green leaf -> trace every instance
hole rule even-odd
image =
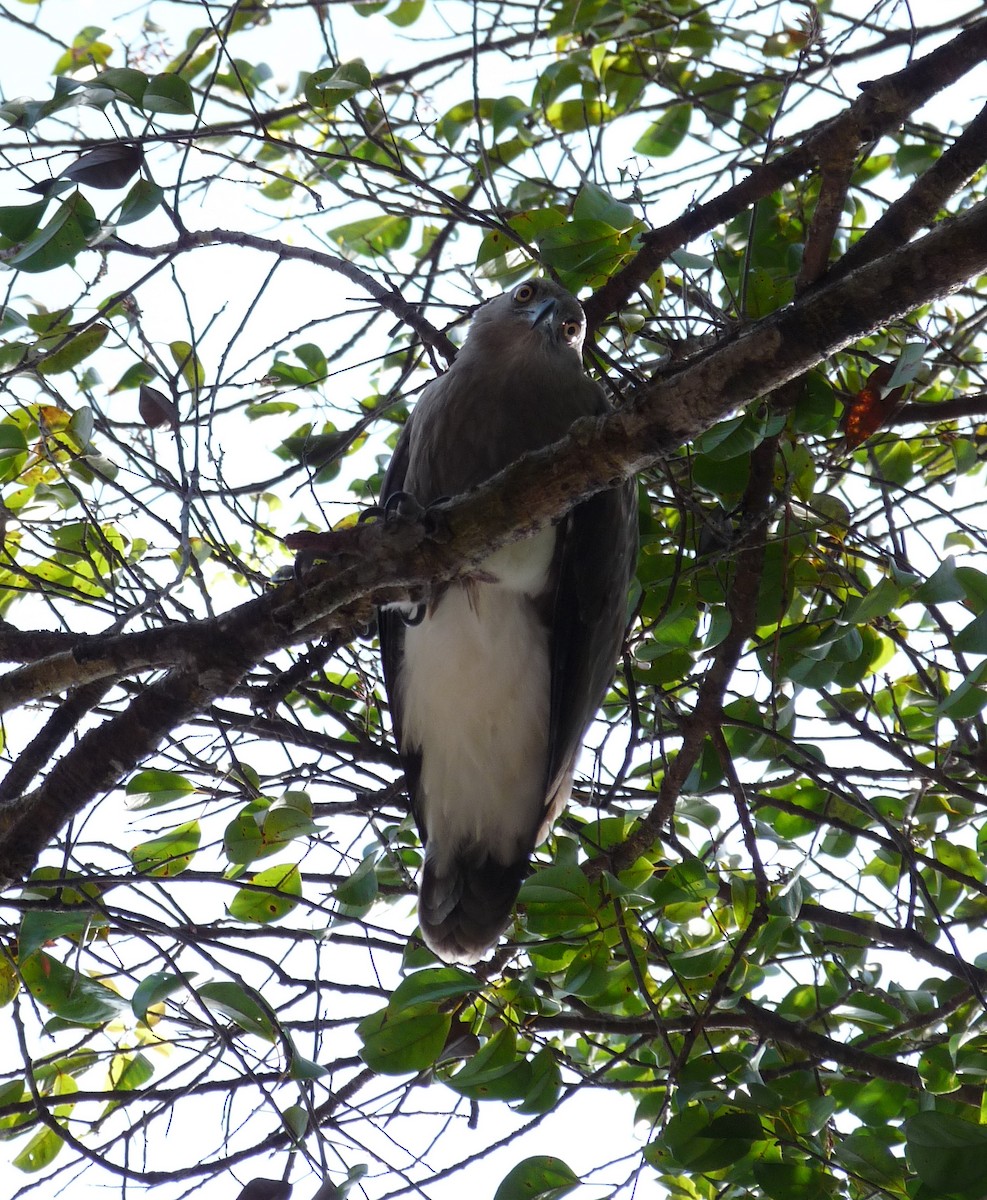
[[[702,1106],[694,1104],[671,1117],[662,1135],[654,1141],[645,1153],[647,1160],[659,1166],[664,1158],[696,1174],[721,1170],[748,1154],[755,1144],[766,1138],[759,1118],[754,1113],[738,1112],[727,1112],[711,1119]]]
[[[964,565],[956,567],[956,578],[960,583],[970,607],[977,614],[987,611],[987,576],[981,571],[971,566]]]
[[[360,1052],[361,1058],[374,1071],[387,1075],[416,1073],[432,1065],[440,1055],[451,1027],[451,1014],[441,1013],[433,1006],[420,1005],[396,1010],[390,1006],[364,1019],[356,1028],[364,1044]]]
[[[138,179],[122,202],[116,218],[116,225],[123,225],[139,221],[161,206],[164,196],[163,189],[146,179]]]
[[[23,958],[27,958],[46,944],[64,936],[76,942],[89,932],[107,928],[108,920],[95,911],[86,906],[46,911],[37,909],[25,911],[18,933],[18,954]]]
[[[569,99],[551,104],[545,112],[546,119],[551,126],[562,132],[576,132],[589,129],[604,123],[615,115],[612,109],[604,102],[598,99]]]
[[[140,106],[149,81],[149,77],[136,69],[128,68],[113,68],[100,73],[88,86],[107,88],[111,89],[121,97],[127,99]]]
[[[374,902],[378,893],[376,870],[377,854],[373,853],[363,859],[360,864],[350,877],[336,887],[335,894],[337,901],[348,909],[355,910],[364,910]]]
[[[946,602],[962,600],[966,593],[957,574],[957,566],[955,556],[947,555],[932,575],[914,590],[913,599],[924,604],[941,604]]]
[[[326,68],[314,72],[307,77],[304,86],[305,100],[314,108],[326,111],[332,110],[340,103],[369,88],[372,81],[372,75],[363,61],[359,59],[341,64],[335,68]]]
[[[143,384],[157,377],[157,370],[153,365],[143,359],[127,368],[116,384],[109,389],[110,394],[139,387]]]
[[[20,989],[20,982],[13,962],[7,957],[2,957],[0,961],[0,1008],[6,1007],[17,995]],[[3,1090],[0,1086],[0,1108],[3,1103]]]
[[[40,1171],[52,1163],[65,1145],[65,1141],[53,1130],[47,1127],[34,1135],[25,1147],[13,1158],[13,1166],[19,1170],[28,1173]]]
[[[261,1002],[258,994],[244,985],[231,981],[218,981],[204,984],[197,989],[197,994],[207,1007],[228,1017],[245,1032],[254,1034],[270,1042],[274,1042],[276,1035],[268,1010]]]
[[[512,130],[522,126],[532,110],[519,97],[512,95],[506,95],[494,99],[491,111],[491,125],[494,137],[498,138],[506,130]]]
[[[577,866],[555,865],[538,871],[526,879],[519,894],[519,903],[524,906],[527,926],[533,932],[545,935],[596,928],[598,924],[599,893],[589,882],[584,874]]]
[[[88,70],[95,66],[102,66],[109,58],[113,51],[109,44],[99,41],[99,36],[105,32],[103,28],[96,26],[87,26],[74,38],[71,46],[56,62],[52,72],[56,76],[68,75],[76,71]]]
[[[0,425],[0,480],[18,475],[26,462],[29,446],[23,431],[16,425],[8,421],[2,421]]]
[[[155,838],[134,846],[129,853],[132,862],[139,872],[161,878],[173,877],[186,869],[197,851],[201,840],[199,821],[191,821],[180,825]]]
[[[628,231],[638,220],[633,208],[629,205],[616,201],[607,191],[587,181],[581,187],[573,208],[573,220],[585,220],[602,222],[618,231]]]
[[[548,230],[536,240],[544,262],[566,277],[565,281],[571,289],[602,283],[619,263],[630,254],[630,245],[625,235],[618,232],[609,224],[596,220],[572,220],[565,225]]]
[[[524,1114],[536,1114],[550,1112],[558,1102],[562,1086],[561,1071],[554,1055],[548,1046],[539,1050],[531,1061],[528,1082],[522,1102],[515,1106],[515,1111]]]
[[[911,342],[904,345],[892,375],[886,386],[887,392],[912,381],[915,377],[929,347],[925,342]]]
[[[517,1164],[502,1180],[494,1196],[494,1200],[558,1200],[579,1185],[580,1180],[563,1160],[549,1156],[532,1156]]]
[[[920,1056],[917,1067],[924,1086],[931,1094],[940,1095],[955,1092],[960,1086],[952,1056],[946,1046],[931,1046]]]
[[[340,226],[330,232],[330,238],[343,249],[366,255],[383,254],[401,248],[407,240],[412,226],[410,218],[383,214],[363,219]]]
[[[107,1086],[116,1091],[135,1091],[149,1081],[154,1076],[154,1069],[149,1059],[140,1052],[132,1053],[115,1054],[111,1061],[108,1074]]]
[[[295,908],[302,893],[302,879],[296,864],[269,868],[252,876],[250,883],[256,888],[275,889],[277,895],[242,887],[235,895],[228,908],[229,915],[237,920],[265,924],[280,920]]]
[[[716,883],[709,875],[701,860],[694,858],[673,866],[661,875],[656,876],[653,884],[648,887],[648,893],[654,903],[662,907],[677,903],[701,903],[717,893]]]
[[[141,101],[141,107],[146,111],[175,115],[193,115],[195,111],[194,97],[189,83],[179,75],[169,73],[155,76],[147,82]]]
[[[67,967],[44,951],[38,951],[20,961],[20,969],[23,982],[35,999],[57,1016],[74,1025],[99,1026],[114,1019],[126,1003],[118,995],[100,983]]]
[[[689,129],[692,112],[692,104],[677,104],[671,106],[665,114],[650,126],[646,132],[639,138],[634,147],[634,152],[651,157],[666,157],[674,153],[684,139]]]
[[[976,668],[938,705],[936,710],[939,715],[955,720],[963,720],[977,715],[987,704],[987,661]]]
[[[24,241],[38,228],[48,204],[47,198],[28,205],[0,206],[0,234],[14,242]]]
[[[322,1078],[330,1073],[329,1069],[312,1060],[307,1059],[294,1052],[291,1057],[290,1068],[290,1078],[294,1080],[312,1080]]]
[[[955,652],[974,654],[987,654],[987,611],[985,611],[964,627],[954,639],[952,648]]]
[[[612,965],[611,949],[600,939],[593,939],[580,947],[567,968],[561,990],[567,993],[585,998],[594,997],[603,990],[607,982],[607,977]]]
[[[294,347],[294,354],[309,370],[315,379],[324,379],[327,375],[329,369],[325,354],[318,345],[311,343],[305,343]]]
[[[876,445],[873,452],[876,457],[880,474],[889,482],[901,485],[907,484],[914,476],[914,462],[912,453],[907,443],[901,440],[895,440],[888,444]]]
[[[983,1164],[987,1151],[987,1128],[945,1113],[921,1112],[904,1123],[907,1160],[922,1182],[937,1193],[952,1196],[981,1196],[983,1192]]]
[[[83,330],[57,349],[46,355],[37,363],[36,370],[40,375],[45,376],[62,373],[72,370],[102,346],[109,332],[109,326],[101,323],[96,323]]]
[[[829,1173],[802,1163],[760,1161],[753,1164],[754,1176],[761,1190],[771,1200],[827,1200],[836,1193],[838,1187],[837,1180]]]
[[[205,372],[196,352],[191,344],[183,340],[177,340],[169,343],[169,350],[178,369],[193,396],[197,395],[199,390],[205,384]]]
[[[31,273],[42,273],[71,262],[100,228],[93,207],[77,192],[60,204],[48,224],[29,235],[19,250],[5,259],[7,265]]]
[[[891,579],[886,577],[879,582],[877,586],[862,596],[850,602],[847,606],[845,620],[851,624],[866,625],[880,617],[884,617],[902,602],[902,589]]]
[[[194,785],[184,776],[176,772],[152,769],[139,772],[128,781],[125,791],[128,798],[127,807],[133,811],[155,808],[185,797],[197,790]]]
[[[407,976],[391,994],[390,1005],[395,1009],[467,995],[479,990],[480,984],[476,977],[459,968],[452,966],[445,966],[417,971]]]
[[[463,132],[470,127],[478,120],[482,122],[492,119],[494,101],[489,98],[482,98],[476,101],[463,101],[453,106],[435,124],[435,135],[446,141],[450,148],[454,146]]]
[[[515,1100],[524,1097],[530,1084],[531,1067],[526,1059],[518,1053],[516,1032],[511,1028],[504,1028],[497,1033],[484,1044],[448,1082],[448,1086],[470,1100]]]
[[[416,23],[424,8],[425,0],[401,0],[396,9],[386,14],[388,21],[399,27],[406,27]]]
[[[263,798],[251,802],[242,809],[226,828],[224,835],[224,850],[231,863],[238,865],[245,865],[261,857],[267,856],[278,851],[284,843],[279,839],[266,841],[262,832],[263,815],[270,803]]]
[[[136,1017],[146,1023],[149,1009],[171,995],[188,987],[190,980],[195,977],[194,971],[185,976],[168,971],[158,971],[144,978],[137,987],[131,1000],[131,1006]]]

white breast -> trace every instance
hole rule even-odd
[[[421,747],[422,762],[418,796],[429,837],[429,854],[441,862],[468,844],[480,844],[505,864],[528,850],[532,827],[544,807],[550,696],[549,636],[530,599],[546,586],[557,531],[548,527],[532,537],[498,550],[481,565],[483,582],[449,587],[430,616],[405,631],[404,659],[400,675],[405,747]]]

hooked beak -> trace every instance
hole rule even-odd
[[[535,307],[531,313],[531,322],[532,328],[536,327],[544,321],[551,318],[555,313],[557,306],[557,300],[551,297],[544,300]]]

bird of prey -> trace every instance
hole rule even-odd
[[[603,699],[615,667],[626,625],[627,588],[636,563],[636,489],[632,481],[582,502],[560,520],[491,554],[468,576],[435,587],[417,611],[389,607],[378,614],[383,666],[398,751],[405,770],[411,806],[426,851],[418,901],[420,926],[428,947],[446,961],[476,962],[505,929],[531,856],[569,796],[576,759],[587,727]],[[403,494],[426,506],[477,487],[523,455],[561,439],[576,419],[610,411],[604,392],[583,371],[581,356],[586,320],[577,299],[551,281],[531,280],[481,306],[451,368],[426,388],[406,424],[384,479],[382,502]]]

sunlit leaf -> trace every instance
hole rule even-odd
[[[302,893],[302,878],[296,865],[271,867],[252,876],[250,880],[251,887],[241,888],[235,895],[229,905],[229,915],[237,920],[267,924],[281,919],[294,909]]]
[[[125,1004],[120,996],[97,981],[70,968],[40,949],[22,960],[20,966],[22,981],[35,999],[57,1016],[75,1025],[97,1026],[113,1019]]]
[[[549,1156],[532,1156],[520,1162],[503,1178],[494,1195],[494,1200],[555,1200],[567,1194],[580,1184],[580,1180],[562,1159]]]
[[[201,834],[198,820],[181,824],[159,836],[136,845],[129,852],[131,860],[138,871],[158,877],[168,878],[180,873],[188,867],[200,844]]]
[[[97,350],[104,343],[109,332],[109,327],[101,323],[95,323],[69,339],[67,342],[43,357],[37,365],[36,369],[40,375],[53,375],[72,370]]]
[[[194,347],[188,342],[181,340],[177,340],[169,343],[169,349],[173,359],[182,377],[193,395],[197,395],[199,390],[205,384],[205,371]]]
[[[670,107],[666,113],[649,127],[647,131],[639,138],[634,147],[635,153],[653,157],[666,157],[674,153],[684,139],[689,130],[692,114],[692,104],[678,104]]]
[[[184,776],[176,772],[152,769],[139,772],[128,781],[125,791],[128,797],[128,807],[133,810],[139,810],[157,807],[185,797],[195,791],[195,786]]]

